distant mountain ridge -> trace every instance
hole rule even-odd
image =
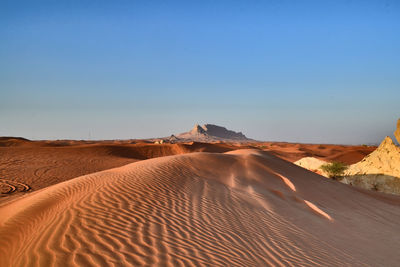
[[[201,142],[218,141],[250,141],[253,140],[248,138],[241,132],[237,132],[229,130],[224,127],[216,125],[210,124],[205,124],[201,126],[197,124],[188,132],[182,133],[177,136],[177,138],[185,140],[197,141]]]

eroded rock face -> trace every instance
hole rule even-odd
[[[390,137],[386,137],[377,149],[359,162],[350,166],[346,172],[346,177],[341,182],[366,189],[387,193],[396,194],[400,195],[400,147],[396,146]]]
[[[191,131],[180,134],[177,137],[181,139],[188,140],[204,142],[215,141],[246,141],[251,140],[246,137],[243,133],[229,130],[224,127],[219,126],[211,124],[206,124],[202,126],[196,124],[191,130]]]
[[[189,133],[193,135],[202,135],[206,134],[206,130],[202,127],[200,125],[196,124]]]
[[[202,127],[208,135],[225,139],[239,139],[237,140],[243,139],[247,139],[247,137],[241,132],[237,132],[229,130],[224,127],[219,126],[211,124],[206,124],[202,126]]]
[[[396,138],[398,143],[400,144],[400,119],[398,119],[397,123],[397,127],[394,133],[395,138]]]
[[[367,156],[359,162],[350,166],[345,175],[358,175],[381,174],[388,175],[400,178],[400,147],[397,147],[389,136],[387,136],[376,150]]]

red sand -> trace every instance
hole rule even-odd
[[[282,143],[257,143],[241,145],[237,143],[233,144],[220,143],[202,143],[194,142],[183,144],[167,144],[157,145],[145,140],[85,141],[66,140],[56,141],[31,141],[21,138],[9,137],[0,137],[0,189],[1,195],[0,204],[17,196],[80,176],[124,165],[141,160],[164,156],[196,152],[210,152],[221,153],[242,148],[260,148],[284,159],[292,162],[306,156],[312,156],[327,160],[341,161],[347,164],[351,164],[360,160],[375,149],[375,147],[304,144]]]
[[[219,153],[237,149],[238,146],[222,144],[191,143],[185,144],[169,144],[157,145],[143,141],[135,144],[125,141],[100,141],[96,142],[82,141],[32,141],[16,138],[6,138],[2,137],[0,141],[0,186],[1,194],[0,203],[23,193],[30,192],[80,176],[124,165],[141,160],[157,157],[187,153],[198,151],[215,152]]]
[[[356,163],[375,150],[377,146],[354,146],[342,145],[320,144],[302,144],[278,142],[267,142],[256,145],[266,151],[270,151],[271,153],[288,161],[293,162],[305,157],[313,157],[321,159],[327,161],[338,161],[349,165]]]
[[[0,209],[0,266],[108,266],[112,265],[135,266],[149,265],[172,266],[396,266],[400,260],[399,248],[400,218],[400,198],[361,190],[327,179],[260,150],[238,150],[226,153],[196,153],[163,157],[136,162],[122,167],[83,176],[50,186],[9,202]]]

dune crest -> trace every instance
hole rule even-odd
[[[90,144],[86,144],[86,141],[70,141],[70,144],[63,141],[31,141],[19,138],[0,138],[0,205],[14,198],[39,189],[83,175],[121,166],[141,160],[157,157],[201,151],[222,153],[228,151],[239,148],[236,146],[226,144],[188,143],[156,145],[143,142],[135,144],[120,142],[113,143],[105,141],[100,141]],[[2,140],[8,145],[2,147]]]
[[[40,190],[0,208],[0,266],[47,266],[51,265],[100,266],[120,265],[203,266],[258,266],[262,265],[285,266],[366,266],[394,266],[399,262],[400,256],[397,252],[400,242],[393,233],[400,233],[400,199],[393,196],[387,201],[380,201],[380,195],[372,192],[368,195],[353,188],[324,178],[260,150],[242,150],[221,154],[206,152],[164,157],[137,162],[121,167],[83,176]]]
[[[328,173],[327,175],[321,168],[321,166],[328,163],[328,162],[318,159],[314,157],[305,157],[293,163],[303,168],[310,170],[323,176],[328,177]]]

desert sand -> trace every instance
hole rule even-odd
[[[396,266],[400,259],[398,251],[400,240],[396,234],[400,232],[400,198],[359,189],[330,180],[260,150],[246,149],[222,153],[195,153],[162,157],[136,162],[121,167],[86,175],[47,187],[8,202],[0,208],[0,266],[48,266],[52,265],[89,266],[153,265],[166,266],[360,266]]]
[[[301,167],[309,170],[319,174],[325,177],[329,177],[329,175],[320,167],[322,166],[329,163],[329,162],[315,158],[316,157],[305,157],[293,163]]]
[[[153,141],[139,140],[84,141],[69,140],[49,141],[31,141],[23,138],[7,137],[0,137],[0,205],[7,201],[33,191],[80,176],[112,168],[118,167],[141,160],[171,155],[175,155],[196,152],[211,152],[220,153],[240,149],[255,148],[262,149],[286,160],[294,162],[304,157],[313,156],[328,162],[332,158],[350,164],[359,161],[373,151],[376,147],[304,144],[275,142],[239,143],[235,142],[231,143],[221,142],[208,143],[194,142],[153,144]]]
[[[0,138],[0,197],[0,205],[6,201],[23,194],[71,179],[80,176],[124,165],[141,160],[157,157],[201,151],[212,152],[224,152],[237,149],[236,145],[198,143],[192,142],[188,143],[155,145],[144,141],[133,142],[121,141],[31,141],[19,138]]]
[[[256,146],[260,148],[288,161],[293,162],[297,161],[305,157],[312,157],[329,162],[334,161],[338,161],[349,165],[358,162],[376,149],[376,146],[371,146],[359,145],[355,146],[345,145],[321,144],[301,144],[297,143],[275,142],[264,142]]]

